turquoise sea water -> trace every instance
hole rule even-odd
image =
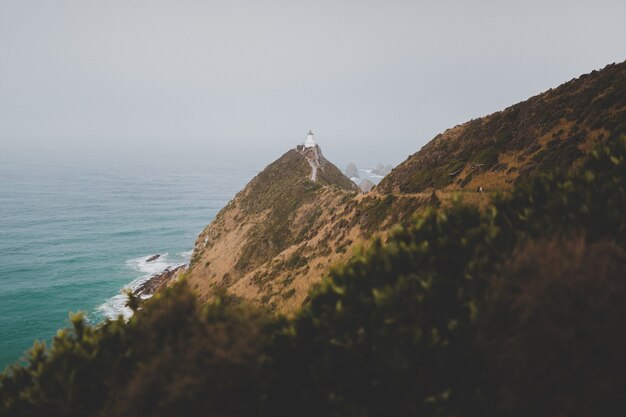
[[[249,165],[239,159],[215,158],[193,163],[176,157],[159,162],[151,160],[127,161],[76,160],[65,162],[36,162],[26,159],[3,158],[0,154],[0,369],[17,360],[35,339],[50,340],[58,328],[68,325],[68,312],[84,311],[90,321],[95,322],[122,312],[124,298],[119,295],[121,289],[167,267],[187,261],[196,236],[214,217],[219,210],[261,169],[262,160]],[[167,254],[154,263],[146,264],[148,255]]]

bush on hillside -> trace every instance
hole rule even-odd
[[[579,173],[546,175],[528,180],[510,195],[497,197],[495,207],[482,214],[475,208],[459,204],[442,211],[428,210],[418,215],[413,225],[394,232],[384,246],[379,240],[364,254],[358,254],[345,265],[334,270],[321,288],[315,293],[294,324],[295,335],[290,350],[296,354],[287,365],[308,382],[289,381],[284,389],[299,387],[286,398],[297,398],[294,408],[303,402],[312,415],[450,415],[487,414],[494,411],[484,395],[493,389],[492,381],[485,379],[487,352],[475,345],[480,335],[476,324],[485,306],[485,293],[500,265],[511,256],[514,248],[532,240],[556,236],[568,237],[584,234],[590,242],[611,238],[623,246],[626,220],[624,182],[626,178],[626,137],[608,146],[596,149]],[[618,305],[598,305],[593,317],[605,314],[625,318]],[[600,339],[591,341],[591,346],[617,340],[612,328],[605,331]],[[545,269],[553,281],[569,280],[567,271]],[[580,351],[576,359],[589,364],[591,350]],[[619,354],[619,344],[608,343],[606,349],[614,355]],[[569,262],[569,253],[559,252],[562,263]],[[577,394],[580,398],[593,399],[595,394],[591,390],[587,395]],[[531,329],[525,329],[520,336],[532,338]],[[563,313],[577,320],[581,318],[570,310]],[[552,301],[540,297],[536,302],[545,305]],[[609,259],[617,256],[615,251],[608,251]],[[533,339],[531,343],[543,344],[543,340]],[[625,279],[618,274],[611,279]]]
[[[522,182],[509,194],[501,194],[495,198],[494,204],[498,213],[498,225],[502,228],[533,237],[560,235],[583,230],[590,239],[609,237],[626,246],[626,134],[619,138],[593,150],[584,165],[574,175],[561,172],[542,175]]]
[[[620,371],[626,368],[626,329],[624,322],[626,313],[626,250],[608,241],[588,243],[581,237],[569,240],[552,240],[533,242],[518,250],[506,266],[491,283],[483,320],[485,327],[479,332],[487,360],[488,386],[493,414],[503,416],[611,416],[626,415],[626,404],[622,398],[626,388],[626,381]]]
[[[214,301],[204,306],[198,306],[195,295],[185,284],[164,291],[152,300],[126,324],[122,319],[107,322],[97,327],[88,326],[80,315],[73,318],[73,329],[60,331],[48,350],[38,343],[27,355],[27,367],[14,365],[0,377],[0,416],[202,416],[207,414],[219,416],[250,416],[259,405],[263,375],[260,371],[261,353],[279,322],[257,309],[228,303],[228,297],[217,295]]]
[[[430,210],[419,216],[413,226],[396,231],[385,245],[378,239],[366,253],[358,255],[346,265],[333,271],[322,287],[312,295],[311,301],[294,323],[295,333],[292,350],[295,354],[288,366],[299,370],[314,391],[303,396],[293,392],[289,397],[301,402],[312,399],[305,407],[309,415],[431,415],[443,412],[469,410],[474,406],[475,388],[480,378],[478,356],[472,348],[472,327],[481,302],[486,277],[498,262],[506,246],[493,224],[491,215],[481,215],[476,208],[458,204],[445,212]]]

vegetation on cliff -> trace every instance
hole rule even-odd
[[[421,192],[431,189],[475,189],[478,185],[490,191],[509,188],[511,184],[521,178],[555,169],[567,169],[577,163],[596,144],[615,139],[626,130],[626,62],[610,65],[599,71],[594,71],[504,110],[450,129],[437,136],[420,150],[394,169],[376,188],[379,193],[395,192],[410,193]]]
[[[311,240],[330,215],[330,209],[355,195],[358,189],[341,171],[323,157],[319,148],[303,150],[292,149],[265,168],[218,214],[216,218],[198,237],[189,270],[189,282],[204,300],[210,298],[214,288],[229,288],[239,296],[261,299],[267,304],[287,301],[283,294],[295,289],[287,283],[280,289],[281,293],[258,285],[262,271],[274,271],[296,252],[295,248]],[[312,163],[316,166],[316,181],[311,181]],[[302,254],[303,248],[297,253]],[[314,158],[314,162],[307,159]]]
[[[377,238],[373,245],[330,273],[295,318],[287,319],[268,314],[224,294],[217,294],[211,302],[201,306],[185,282],[154,297],[126,324],[121,319],[91,328],[79,315],[73,318],[73,329],[60,331],[49,349],[37,343],[22,365],[14,365],[0,377],[0,416],[30,415],[97,416],[115,415],[338,416],[414,415],[479,416],[619,416],[625,411],[623,374],[626,335],[624,331],[626,280],[626,136],[595,149],[575,172],[539,175],[525,181],[507,195],[501,193],[486,211],[458,201],[448,208],[423,210],[407,227],[398,227],[385,242]]]
[[[432,207],[450,207],[455,193],[460,193],[465,203],[486,209],[492,192],[511,191],[513,186],[528,177],[555,170],[565,171],[578,166],[594,146],[615,141],[626,129],[624,117],[626,113],[626,62],[588,74],[499,112],[447,130],[398,167],[368,194],[357,193],[354,184],[321,155],[319,148],[299,148],[288,152],[261,172],[218,216],[197,238],[188,281],[204,300],[210,299],[213,289],[223,288],[244,299],[266,306],[280,313],[294,314],[308,298],[310,290],[337,263],[346,262],[358,246],[367,246],[374,235],[387,236],[395,224],[407,226],[413,213]],[[311,182],[311,156],[322,169],[317,169],[317,182]]]
[[[296,216],[297,211],[306,204],[314,201],[324,186],[346,192],[355,192],[357,187],[332,164],[324,160],[323,170],[319,170],[316,182],[310,181],[309,176],[311,168],[304,157],[294,150],[291,150],[270,165],[252,180],[238,202],[239,206],[246,215],[255,215],[266,211],[266,220],[258,223],[252,232],[256,239],[250,239],[243,249],[236,268],[245,270],[258,266],[259,263],[270,259],[288,247],[305,239],[307,234],[298,231],[306,232],[321,214],[321,210],[307,210],[302,219]]]

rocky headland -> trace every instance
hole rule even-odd
[[[236,296],[258,303],[283,313],[295,312],[305,301],[312,286],[319,283],[332,266],[353,256],[355,248],[369,245],[374,234],[385,238],[396,224],[408,224],[414,213],[429,207],[447,207],[459,196],[467,203],[483,208],[488,204],[490,191],[508,191],[518,179],[542,172],[551,167],[572,167],[579,163],[584,154],[595,145],[611,138],[610,131],[618,131],[624,112],[624,75],[626,64],[619,64],[578,78],[499,112],[471,121],[442,133],[396,168],[379,164],[372,172],[386,176],[372,191],[368,183],[361,184],[365,194],[345,175],[323,156],[319,146],[307,147],[301,145],[289,151],[256,176],[216,217],[197,237],[187,276],[189,282],[203,300],[210,298],[214,288],[224,288]]]
[[[176,267],[170,268],[169,267],[162,272],[152,276],[133,291],[133,295],[142,299],[148,298],[150,297],[160,290],[169,286],[176,282],[187,269],[187,265],[181,265]],[[151,257],[146,261],[150,262]]]

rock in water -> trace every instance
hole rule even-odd
[[[150,257],[145,261],[147,262],[152,262],[156,260],[162,255],[158,254],[155,254],[157,255],[154,255]]]
[[[360,178],[357,167],[354,163],[349,163],[346,168],[344,172],[345,176],[349,178]]]
[[[162,272],[154,275],[149,279],[138,287],[133,293],[135,296],[144,297],[152,295],[163,288],[169,286],[171,282],[176,282],[182,273],[186,271],[187,265],[181,265],[173,269],[168,268]]]
[[[378,163],[376,167],[372,170],[373,173],[381,176],[385,176],[390,173],[391,169],[392,169],[391,165],[384,166],[383,164],[379,163]]]
[[[359,183],[359,187],[364,193],[370,192],[375,185],[373,182],[368,179],[364,179]]]

